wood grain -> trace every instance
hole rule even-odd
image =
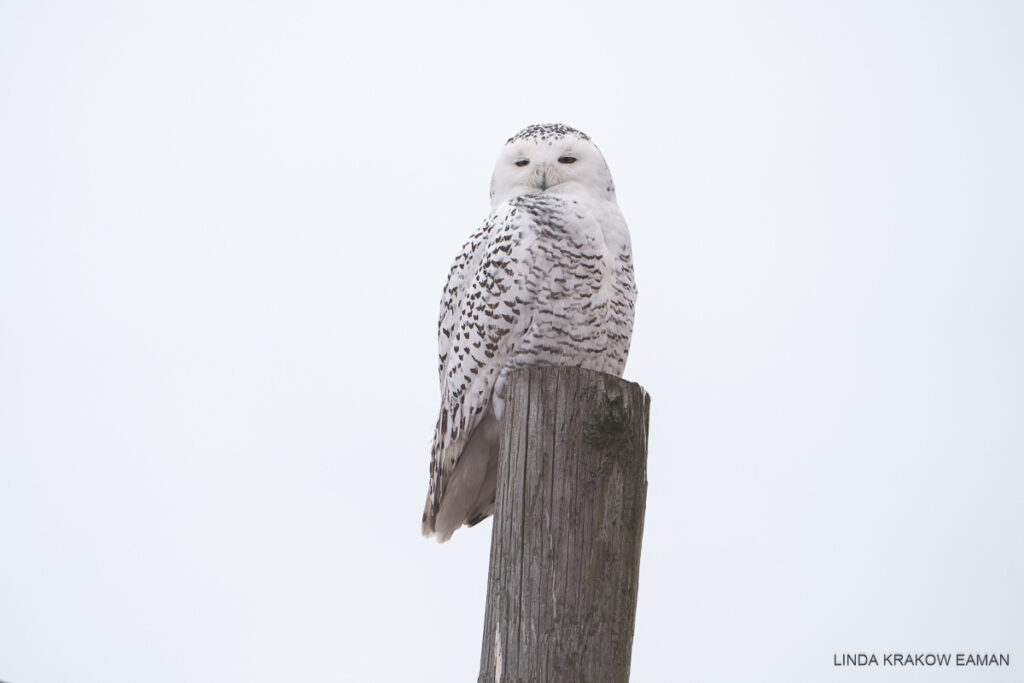
[[[650,398],[640,386],[611,375],[577,368],[525,368],[510,376],[501,443],[480,674],[480,682],[627,681],[629,675],[646,495],[646,459]]]

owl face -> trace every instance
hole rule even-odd
[[[518,195],[529,193],[576,194],[594,195],[614,201],[614,187],[608,167],[601,153],[585,134],[560,124],[528,127],[510,139],[500,152],[492,177],[491,190],[492,207]]]

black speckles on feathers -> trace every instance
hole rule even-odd
[[[520,131],[515,135],[508,139],[506,145],[521,140],[531,140],[549,142],[565,137],[570,136],[576,137],[583,140],[590,141],[590,137],[582,132],[563,124],[535,124],[527,127]]]
[[[448,485],[475,427],[487,416],[501,419],[506,375],[519,367],[563,365],[578,366],[621,375],[628,353],[636,294],[628,232],[613,198],[584,196],[566,198],[550,193],[524,193],[498,205],[482,226],[471,235],[455,259],[442,294],[438,327],[439,371],[441,404],[433,439],[429,486],[424,519],[424,534],[431,534]],[[549,142],[568,135],[589,141],[585,134],[562,124],[532,125],[508,140],[532,139]],[[464,523],[475,524],[491,513],[467,510]],[[480,492],[480,501],[486,501],[494,492]]]

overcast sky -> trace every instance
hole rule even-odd
[[[432,429],[438,411],[435,315],[452,256],[487,214],[491,167],[503,140],[530,123],[563,122],[589,133],[607,157],[632,234],[640,299],[627,377],[652,393],[648,497],[632,681],[1019,681],[1024,658],[1024,133],[1024,6],[1016,2],[532,3],[374,3],[130,2],[0,2],[0,679],[14,683],[133,683],[255,681],[472,681],[478,669],[491,524],[460,531],[443,547],[419,536]],[[1009,652],[1010,670],[854,670],[833,666],[834,652]]]

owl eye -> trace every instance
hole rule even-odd
[[[560,163],[567,164],[571,164],[577,161],[576,157],[566,155],[558,157],[558,162]]]
[[[527,159],[523,159],[515,162],[515,165],[520,166],[518,167],[523,167],[529,164],[529,160]]]

